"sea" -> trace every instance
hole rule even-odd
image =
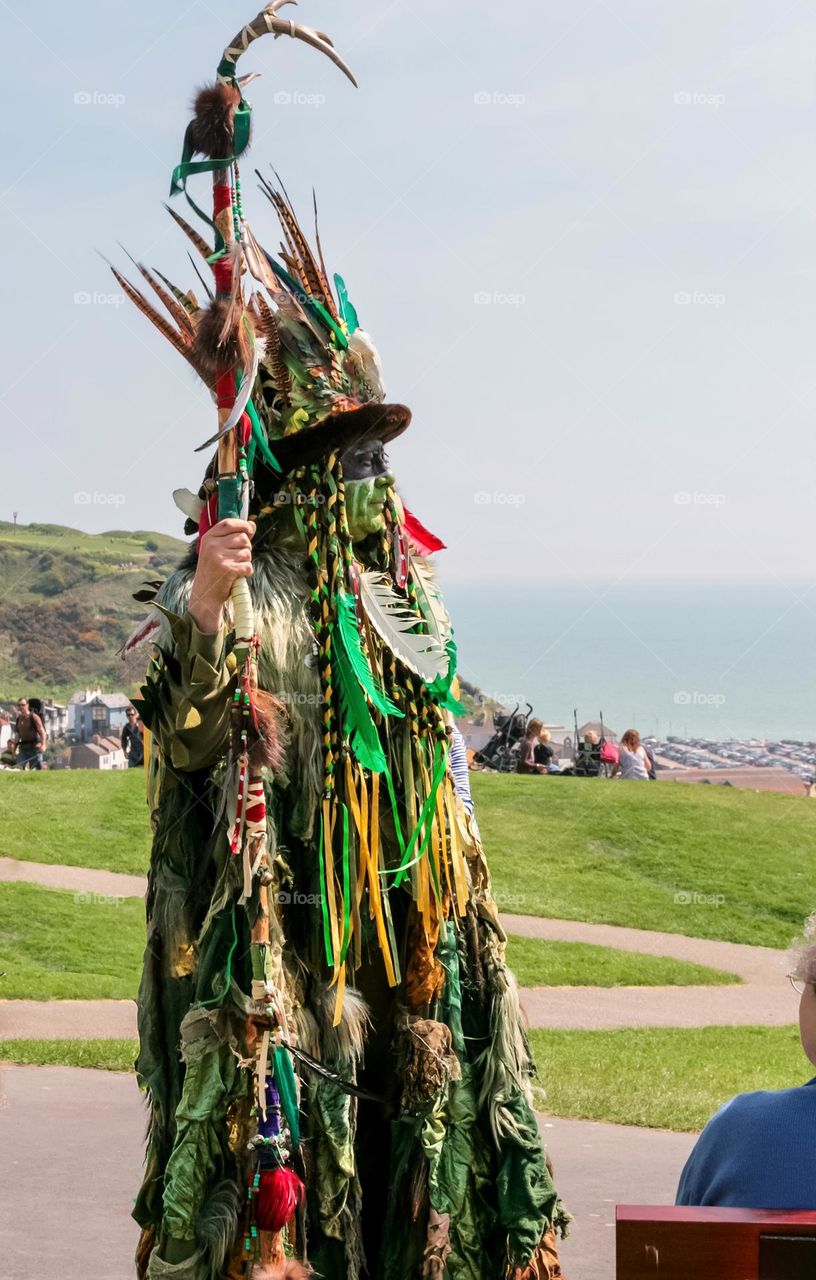
[[[603,586],[539,585],[527,590],[513,583],[482,587],[451,583],[443,585],[459,650],[459,674],[507,707],[530,704],[543,721],[572,727],[575,710],[580,724],[600,719],[618,734],[633,726],[643,735],[774,740],[785,738],[816,741],[816,586],[652,584]]]

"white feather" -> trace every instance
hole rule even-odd
[[[419,620],[403,598],[395,592],[388,577],[380,572],[368,571],[360,574],[361,599],[369,621],[379,636],[401,662],[429,685],[448,672],[448,655],[442,643],[435,636],[413,632]]]
[[[368,385],[375,400],[383,401],[385,394],[382,367],[379,355],[369,334],[358,327],[349,337],[348,342],[349,350],[356,358],[361,366],[364,378]]]
[[[443,649],[452,637],[452,627],[451,620],[443,601],[434,570],[427,560],[409,553],[410,568],[422,614],[428,624],[430,632],[438,639]]]
[[[184,515],[198,523],[204,506],[204,501],[187,488],[178,488],[173,491],[173,499],[176,506]]]

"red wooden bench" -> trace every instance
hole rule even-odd
[[[816,1280],[816,1211],[766,1211],[717,1208],[666,1207],[619,1205],[616,1211],[617,1280]]]

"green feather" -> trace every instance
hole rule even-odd
[[[339,637],[343,644],[348,660],[359,683],[367,698],[381,715],[404,718],[404,713],[388,698],[379,681],[374,675],[362,645],[357,619],[354,599],[350,594],[341,591],[337,593],[335,600],[337,623],[335,638]]]
[[[350,334],[354,333],[359,327],[359,322],[356,310],[349,300],[345,281],[335,272],[334,279],[337,292],[340,316],[346,325]]]
[[[386,758],[364,694],[362,690],[344,641],[342,629],[338,626],[333,633],[335,642],[332,647],[332,668],[339,692],[344,734],[349,741],[353,754],[362,766],[378,773],[386,769]]]
[[[427,687],[439,706],[455,715],[463,715],[467,709],[451,694],[451,688],[457,669],[457,646],[451,637],[445,646],[448,654],[449,662],[447,675],[441,676]]]
[[[262,250],[270,267],[275,274],[286,286],[303,308],[309,311],[311,315],[321,323],[334,338],[340,349],[345,350],[348,346],[348,340],[342,330],[335,322],[322,304],[305,292],[303,288],[266,250]]]

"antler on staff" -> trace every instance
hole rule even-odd
[[[287,19],[279,18],[276,12],[287,4],[296,4],[298,0],[273,0],[256,17],[241,30],[225,48],[218,74],[221,80],[233,77],[238,60],[252,42],[265,34],[273,34],[276,38],[285,35],[301,40],[325,55],[344,73],[353,85],[357,86],[356,79],[349,68],[336,52],[330,38],[324,33]]]

